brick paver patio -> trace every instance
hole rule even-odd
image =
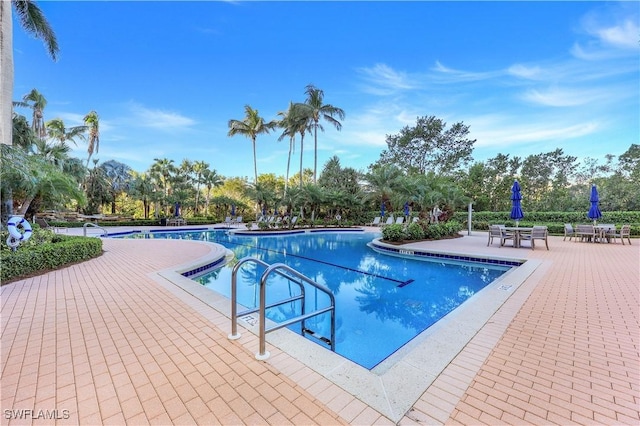
[[[227,340],[228,318],[159,278],[156,272],[207,256],[211,250],[208,244],[187,241],[104,239],[105,254],[97,259],[1,286],[1,394],[2,424],[297,424],[392,424],[393,422],[298,361],[275,349],[267,363],[254,359],[257,338],[245,335],[238,341]],[[448,366],[398,423],[402,424],[640,424],[640,243],[634,239],[634,245],[573,243],[551,236],[551,251],[486,247],[486,234],[478,233],[461,239],[438,242],[438,248],[540,259],[542,263]]]

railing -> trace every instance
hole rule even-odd
[[[90,226],[101,229],[104,233],[103,236],[108,236],[108,233],[106,229],[105,228],[95,224],[95,223],[90,222],[86,222],[83,226],[83,234],[86,238],[87,234],[87,226]]]
[[[240,335],[237,331],[237,317],[259,312],[259,351],[255,359],[264,360],[271,356],[266,350],[266,333],[300,322],[302,335],[309,334],[330,346],[331,350],[335,352],[335,299],[333,293],[323,285],[319,284],[287,265],[280,263],[270,265],[256,258],[242,258],[234,267],[232,271],[231,290],[231,313],[232,331],[228,338],[232,340],[239,339]],[[237,313],[237,273],[243,264],[248,262],[256,263],[267,268],[260,277],[259,307]],[[300,289],[300,294],[266,306],[266,282],[271,274],[277,274],[297,284]],[[276,324],[268,328],[266,326],[266,309],[292,302],[301,300],[301,315]],[[329,306],[307,313],[305,307],[305,291],[304,282],[325,293],[329,298],[330,302]],[[305,320],[327,312],[331,312],[331,334],[330,338],[319,336],[313,331],[306,328]]]

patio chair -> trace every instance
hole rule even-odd
[[[581,242],[582,241],[595,241],[596,235],[595,229],[594,225],[578,224],[574,233],[575,239],[574,241],[578,241],[579,238]]]
[[[547,250],[549,250],[548,241],[548,230],[546,226],[533,226],[531,232],[521,233],[520,238],[521,241],[530,241],[531,249],[534,250],[535,248],[535,240],[544,240]]]
[[[564,236],[563,241],[565,241],[568,236],[569,238],[569,242],[575,235],[574,230],[572,224],[565,224],[564,227]]]
[[[228,226],[231,224],[232,220],[230,216],[227,216],[224,223]]]
[[[498,238],[500,242],[500,247],[504,246],[504,245],[507,240],[511,240],[515,242],[514,234],[506,231],[502,225],[489,225],[489,237],[487,245],[488,246],[493,243],[493,238]]]
[[[400,216],[396,218],[395,223],[396,224],[403,224],[404,221],[404,217],[402,216]]]
[[[618,233],[615,229],[609,235],[614,239],[614,243],[616,237],[620,239],[623,245],[625,244],[624,242],[624,238],[627,238],[629,245],[631,245],[630,234],[630,225],[623,225]]]
[[[378,216],[377,217],[376,216],[372,222],[367,225],[369,226],[379,226],[380,224],[381,218],[382,217]]]
[[[385,225],[390,225],[394,223],[394,218],[392,215],[388,217],[385,223]]]
[[[242,224],[243,222],[243,217],[241,216],[237,216],[236,220],[236,224]]]

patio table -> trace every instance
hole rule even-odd
[[[505,227],[504,229],[506,230],[514,233],[514,247],[516,248],[520,248],[521,233],[524,231],[525,232],[530,232],[534,229],[531,227]]]

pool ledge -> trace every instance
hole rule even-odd
[[[428,260],[442,260],[486,263],[503,266],[519,267],[527,260],[523,258],[506,257],[464,252],[458,252],[450,250],[438,250],[418,248],[405,245],[395,245],[383,242],[381,238],[376,238],[369,243],[369,247],[378,252],[384,254],[406,257],[413,257]]]

